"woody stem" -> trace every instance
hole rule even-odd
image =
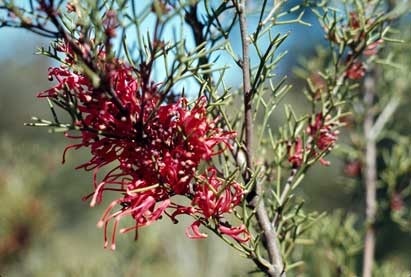
[[[253,157],[253,151],[252,147],[253,143],[252,96],[250,71],[249,41],[248,37],[246,16],[245,5],[246,1],[240,2],[233,0],[233,1],[236,6],[239,17],[239,21],[242,47],[242,65],[243,87],[244,92],[243,97],[244,112],[245,138],[244,144],[245,144],[246,167],[247,172],[245,174],[246,182],[251,180],[252,165]],[[283,272],[283,264],[281,254],[279,247],[278,238],[275,230],[271,224],[265,205],[264,200],[260,199],[263,195],[263,187],[261,182],[256,181],[253,189],[247,197],[247,201],[251,207],[256,209],[256,217],[258,224],[262,231],[269,259],[270,267],[263,270],[270,276],[286,276]]]

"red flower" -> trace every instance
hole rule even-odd
[[[307,154],[308,152],[308,159],[314,158],[318,156],[318,150],[322,152],[328,151],[333,148],[338,137],[338,131],[333,131],[333,124],[325,122],[331,118],[328,116],[324,118],[322,113],[316,114],[314,122],[308,125],[306,132],[309,136],[309,140],[314,144],[315,148],[313,148],[311,143],[308,143],[305,147],[301,138],[299,136],[293,144],[288,144],[287,148],[288,152],[288,160],[294,168],[298,168],[302,165],[304,156],[304,147]],[[320,163],[324,165],[328,166],[330,163],[322,158],[319,159]]]
[[[292,165],[294,168],[298,168],[302,165],[303,161],[303,143],[301,138],[299,136],[293,144],[290,144],[287,146],[288,150],[288,160]]]
[[[360,23],[358,18],[358,14],[355,12],[350,12],[349,17],[349,26],[354,30],[359,28],[360,27]]]
[[[116,30],[118,26],[117,15],[115,11],[113,10],[108,10],[105,15],[104,19],[103,20],[103,24],[105,28],[105,33],[108,38],[112,38],[116,36]]]
[[[313,124],[309,125],[307,129],[307,133],[313,137],[318,149],[322,151],[328,149],[333,146],[334,142],[336,141],[338,136],[338,132],[336,131],[332,131],[332,127],[334,127],[330,124],[325,124],[322,113],[318,113],[316,116],[315,121]]]
[[[307,129],[307,133],[312,137],[315,144],[320,151],[327,151],[333,148],[338,137],[339,131],[333,131],[333,124],[327,124],[326,121],[330,119],[330,116],[324,117],[322,113],[318,113],[315,118],[314,123],[309,125]],[[320,159],[320,163],[327,166],[330,164],[329,161],[323,160],[325,159]],[[314,150],[313,155],[318,155]]]
[[[193,214],[200,217],[205,221],[212,217],[218,222],[218,228],[222,234],[227,235],[240,242],[245,242],[249,240],[249,234],[245,227],[246,226],[234,227],[228,227],[224,220],[224,215],[232,213],[234,208],[239,205],[243,197],[244,192],[240,185],[235,182],[227,182],[217,177],[217,172],[215,168],[209,168],[208,170],[209,176],[203,174],[199,176],[199,181],[194,185],[193,189],[195,193],[191,204],[195,209]],[[196,221],[186,230],[186,234],[190,234],[190,230],[194,233],[189,237],[196,239],[206,237],[206,235],[199,233],[198,229],[200,222]]]
[[[374,55],[378,53],[378,48],[379,46],[383,41],[381,38],[373,43],[367,46],[365,50],[364,51],[364,55],[369,56],[370,56]]]
[[[344,168],[344,172],[347,176],[351,177],[355,177],[360,175],[361,173],[362,165],[360,161],[359,160],[355,160],[347,163]]]
[[[238,227],[228,227],[221,225],[218,228],[221,233],[224,234],[228,235],[240,242],[242,243],[247,242],[250,238],[250,236],[244,224],[243,224]]]
[[[137,229],[141,227],[150,225],[153,222],[159,219],[164,211],[170,204],[170,199],[167,199],[161,202],[159,206],[156,209],[156,199],[152,196],[145,194],[137,194],[139,195],[131,196],[127,195],[126,197],[114,201],[110,204],[97,224],[98,228],[104,226],[104,238],[105,242],[104,247],[108,246],[107,230],[108,224],[113,219],[114,223],[111,242],[111,249],[115,251],[115,240],[116,232],[120,219],[125,216],[131,216],[136,220],[136,225],[131,227],[121,229],[119,233],[125,233]],[[123,206],[123,208],[116,212],[110,214],[111,210],[119,204]]]
[[[362,62],[356,61],[347,69],[346,74],[346,76],[350,79],[354,80],[358,80],[364,77],[365,75],[365,69]]]
[[[213,168],[209,168],[210,177],[204,174],[199,177],[199,182],[194,187],[195,194],[191,204],[194,206],[198,206],[198,211],[206,218],[213,217],[221,217],[223,214],[232,212],[233,208],[239,204],[243,196],[243,191],[240,185],[235,182],[226,183],[217,177],[216,170]]]
[[[391,197],[390,205],[391,209],[392,210],[396,212],[401,211],[404,207],[404,202],[400,194],[396,192],[392,194]]]
[[[200,228],[201,222],[199,221],[195,221],[190,227],[186,228],[185,233],[188,238],[193,239],[198,239],[207,238],[208,236],[207,234],[201,233],[199,230],[199,226]]]

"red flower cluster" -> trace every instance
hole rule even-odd
[[[318,156],[318,150],[321,152],[328,151],[333,148],[338,137],[338,131],[333,131],[333,124],[329,124],[325,123],[330,119],[328,115],[325,119],[322,113],[318,113],[315,118],[314,123],[308,125],[306,132],[308,134],[309,140],[313,143],[309,143],[305,148],[306,153],[309,154],[309,158],[314,158]],[[303,146],[303,140],[299,136],[294,143],[288,145],[288,160],[294,168],[298,168],[302,165],[304,157]],[[320,163],[327,166],[331,163],[321,158]],[[312,148],[312,145],[315,145],[317,149]]]
[[[364,55],[368,56],[372,56],[377,54],[379,49],[378,49],[381,44],[382,44],[383,40],[381,39],[378,40],[372,43],[367,46],[364,52]]]
[[[243,196],[243,191],[240,185],[235,182],[225,182],[217,177],[216,171],[213,167],[208,170],[210,177],[205,174],[200,176],[198,181],[193,188],[195,193],[192,202],[192,206],[196,207],[191,214],[196,215],[203,220],[212,217],[219,219],[223,219],[223,215],[232,213],[235,206],[239,204]],[[221,222],[218,227],[221,233],[228,235],[240,242],[245,242],[249,240],[249,235],[244,225],[237,227],[232,227],[227,224],[229,223]],[[200,222],[198,219],[191,227],[192,236],[187,228],[186,233],[189,238],[202,238],[208,236],[199,232],[197,227]]]
[[[365,30],[360,30],[361,26],[360,22],[358,18],[358,14],[354,12],[350,13],[349,27],[348,29],[354,33],[353,41],[350,46],[353,52],[358,51],[358,45],[364,43],[367,39]],[[347,58],[347,62],[352,64],[347,68],[346,73],[347,78],[354,80],[362,79],[365,75],[366,70],[362,61],[358,59],[354,59],[350,53]],[[379,39],[367,45],[366,46],[362,53],[366,56],[372,56],[377,54],[379,46],[383,41],[382,39]],[[364,28],[367,29],[372,24],[372,20],[366,20]]]
[[[248,234],[244,227],[234,228],[223,222],[223,214],[232,212],[242,199],[243,191],[240,185],[234,182],[227,185],[216,177],[216,171],[210,168],[211,176],[201,175],[198,182],[194,182],[196,171],[201,161],[206,161],[223,152],[225,147],[231,147],[229,141],[237,135],[233,132],[225,132],[216,126],[216,120],[208,120],[205,98],[199,98],[190,110],[187,99],[181,98],[177,103],[163,104],[156,85],[142,86],[132,68],[118,61],[114,61],[110,64],[101,63],[101,69],[108,78],[109,88],[94,88],[87,76],[63,67],[49,69],[49,76],[58,80],[57,85],[39,94],[39,97],[49,97],[57,101],[71,100],[67,106],[76,105],[70,113],[75,119],[75,127],[81,131],[81,136],[65,135],[70,138],[81,139],[80,143],[67,146],[62,160],[69,149],[90,148],[92,159],[76,168],[94,172],[94,192],[83,199],[91,199],[90,205],[94,206],[101,203],[105,191],[121,192],[121,197],[110,204],[97,225],[104,226],[105,246],[108,247],[107,229],[110,221],[114,221],[111,248],[115,249],[115,236],[120,219],[127,215],[133,217],[137,223],[133,226],[119,230],[123,233],[146,226],[159,219],[164,213],[172,219],[178,214],[194,215],[197,220],[190,228],[194,231],[212,217],[218,225],[220,232],[228,235],[241,242],[248,241]],[[173,195],[184,195],[192,200],[192,207],[184,207],[172,202]],[[97,180],[98,171],[110,165],[114,166],[99,183]],[[68,56],[68,60],[74,60],[69,47],[60,47]],[[175,209],[174,213],[170,216],[166,209]],[[192,238],[205,237],[202,235],[188,236]]]
[[[298,137],[295,142],[291,143],[293,144],[289,143],[287,146],[288,154],[288,160],[294,168],[298,168],[302,165],[304,157],[303,154],[304,154],[303,149],[303,142],[301,137]]]
[[[360,22],[358,16],[359,15],[355,12],[350,12],[349,15],[349,27],[354,30],[355,30],[361,27]]]
[[[324,27],[327,34],[326,38],[339,46],[343,42],[347,43],[350,50],[348,55],[345,60],[345,62],[348,66],[345,72],[346,77],[352,80],[359,80],[365,76],[366,69],[362,60],[361,59],[361,54],[365,56],[372,56],[377,54],[381,43],[383,42],[383,39],[375,40],[371,42],[367,39],[369,31],[373,28],[373,20],[369,18],[365,20],[364,24],[362,24],[357,13],[355,12],[350,12],[347,20],[342,27],[343,33],[337,34],[334,27],[326,26]],[[356,53],[355,57],[352,53]]]
[[[365,69],[362,62],[356,61],[346,70],[346,74],[347,78],[354,80],[358,80],[362,79],[365,75],[366,70]]]
[[[337,139],[338,135],[338,131],[332,131],[334,125],[324,123],[330,119],[329,115],[324,118],[322,113],[318,113],[315,118],[315,122],[307,127],[307,132],[314,140],[319,150],[323,151],[332,148],[334,145],[334,143]]]

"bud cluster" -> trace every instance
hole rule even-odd
[[[334,123],[327,123],[330,119],[330,115],[324,117],[322,113],[316,114],[314,122],[308,125],[306,131],[307,136],[308,134],[308,142],[306,146],[303,145],[303,141],[301,137],[299,137],[292,143],[288,143],[288,160],[291,164],[293,168],[299,168],[303,164],[305,157],[304,153],[307,155],[307,159],[315,159],[320,154],[326,152],[330,150],[334,147],[335,143],[338,138],[339,131],[334,129]],[[318,159],[322,165],[328,166],[330,162],[322,158]]]

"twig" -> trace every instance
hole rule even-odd
[[[262,26],[266,25],[272,18],[274,15],[280,8],[284,2],[284,0],[275,0],[273,1],[274,3],[273,8],[272,8],[267,16],[260,24]]]
[[[370,137],[374,139],[374,141],[378,137],[385,125],[389,120],[398,107],[400,103],[400,97],[395,95],[394,95],[378,117],[371,129],[370,132]]]
[[[284,187],[284,189],[280,197],[279,205],[283,205],[286,200],[287,195],[288,197],[288,192],[289,192],[293,183],[294,179],[297,174],[298,170],[297,168],[293,168],[288,178],[287,179],[286,183]]]
[[[194,40],[197,47],[201,45],[205,40],[206,42],[206,38],[203,34],[203,30],[205,25],[199,20],[197,13],[198,7],[198,3],[196,3],[189,7],[189,8],[185,15],[185,19],[186,23],[190,26],[193,33]],[[209,64],[208,54],[207,56],[202,56],[199,58],[199,62],[198,66],[196,70],[197,71],[199,70],[200,66]],[[204,79],[209,82],[211,81],[211,73],[205,73],[203,76]]]
[[[240,29],[242,45],[242,68],[243,80],[244,98],[245,124],[245,142],[244,140],[246,151],[246,162],[248,170],[247,177],[247,181],[250,179],[251,175],[249,171],[252,167],[253,150],[252,149],[253,138],[252,105],[251,85],[250,68],[249,45],[249,41],[247,29],[247,25],[245,11],[245,3],[243,2],[237,4],[239,16],[240,24]]]
[[[366,232],[364,245],[363,268],[363,277],[372,277],[372,272],[374,259],[375,245],[375,232],[374,225],[376,214],[377,205],[376,198],[376,183],[377,179],[376,156],[376,144],[375,137],[372,136],[372,131],[374,118],[374,114],[372,108],[375,96],[375,72],[373,71],[367,76],[364,82],[364,87],[365,91],[364,102],[366,106],[366,114],[364,122],[364,135],[366,140],[365,165],[364,177],[365,181],[366,199]]]

